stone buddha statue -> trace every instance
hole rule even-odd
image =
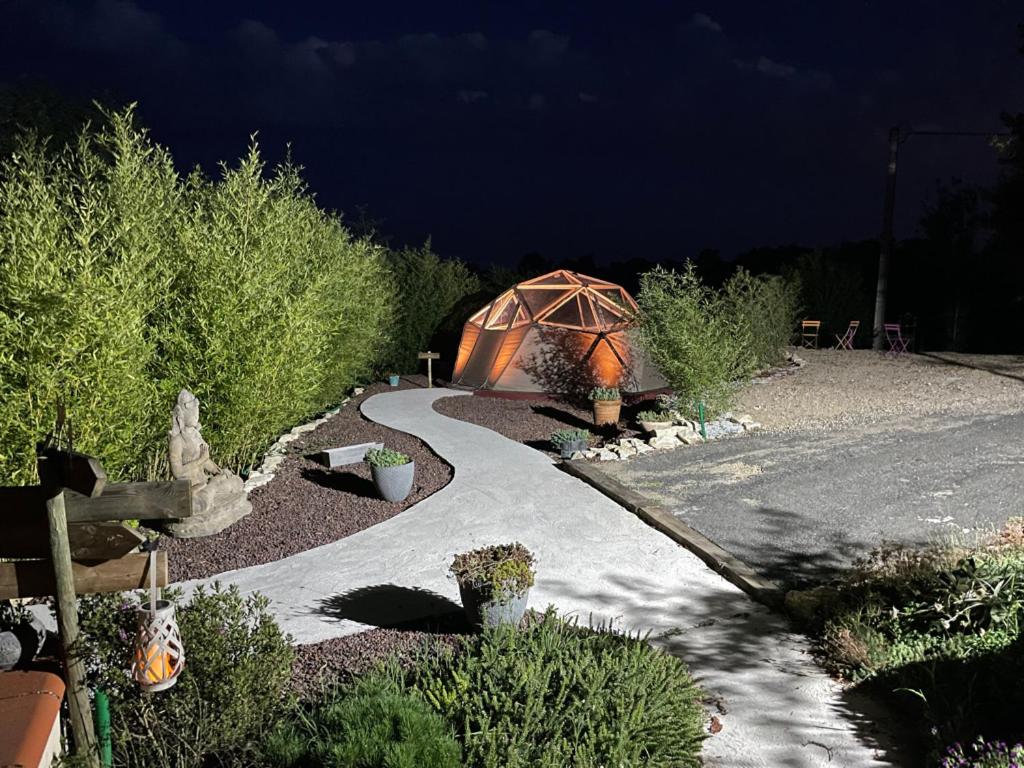
[[[252,508],[247,498],[241,478],[213,462],[209,454],[209,447],[201,435],[199,420],[199,401],[190,391],[184,389],[179,393],[172,415],[172,425],[169,435],[169,461],[172,474],[176,479],[187,479],[191,486],[193,515],[188,518],[169,523],[165,528],[173,535],[179,537],[193,537],[209,535],[219,532],[250,512]]]

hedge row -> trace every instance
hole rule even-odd
[[[391,269],[388,251],[368,238],[355,238],[335,216],[320,210],[291,164],[267,170],[255,142],[237,166],[223,166],[218,179],[178,174],[169,153],[133,124],[132,110],[110,115],[101,129],[86,130],[76,143],[59,149],[29,136],[0,166],[0,484],[24,484],[34,480],[34,445],[52,425],[58,403],[66,403],[78,449],[101,456],[108,471],[117,480],[163,477],[170,411],[179,388],[190,388],[201,399],[204,433],[218,462],[236,470],[252,462],[277,433],[339,400],[350,386],[389,359],[403,360],[403,347],[392,334],[402,285],[413,284],[433,291],[434,283],[414,271],[418,264],[441,270],[425,253],[401,274]]]

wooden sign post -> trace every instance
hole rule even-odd
[[[122,523],[132,519],[184,518],[191,516],[191,490],[187,479],[166,483],[133,483],[110,486],[98,459],[46,445],[38,453],[39,486],[0,489],[0,508],[13,513],[3,519],[3,535],[0,539],[0,558],[15,558],[13,562],[0,562],[0,599],[55,595],[59,636],[64,657],[70,718],[77,753],[91,768],[99,766],[84,666],[77,650],[79,630],[76,594],[123,591],[145,588],[150,576],[150,556],[130,553],[146,538]],[[158,551],[156,559],[156,584],[167,586],[167,554]]]
[[[427,367],[428,371],[427,375],[428,379],[428,388],[432,388],[432,360],[439,359],[439,353],[427,351],[425,352],[418,353],[418,358],[427,361]]]

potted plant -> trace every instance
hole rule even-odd
[[[637,420],[644,431],[649,433],[653,433],[657,430],[662,429],[666,429],[674,425],[674,419],[672,414],[664,411],[640,411],[637,416]]]
[[[563,429],[555,431],[551,435],[551,441],[560,454],[561,458],[566,459],[570,458],[574,452],[586,450],[589,444],[590,434],[589,430],[583,429]]]
[[[389,385],[393,387],[398,387],[400,378],[399,374],[391,372],[386,374]]]
[[[385,448],[368,450],[365,456],[365,460],[370,467],[373,481],[382,498],[390,502],[401,502],[407,497],[411,490],[414,477],[415,462],[404,454]]]
[[[616,424],[619,419],[621,404],[621,396],[617,387],[594,387],[589,395],[593,405],[594,419],[596,425]]]
[[[491,627],[506,623],[517,627],[526,611],[529,590],[534,582],[534,558],[531,552],[519,542],[509,544],[488,546],[456,555],[449,570],[458,582],[460,595],[467,618],[475,626]]]

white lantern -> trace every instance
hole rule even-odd
[[[176,622],[174,607],[169,601],[158,599],[158,590],[156,584],[156,555],[154,546],[150,553],[151,594],[149,604],[137,609],[137,628],[135,638],[135,647],[131,671],[134,679],[144,691],[151,692],[166,690],[174,685],[184,666],[185,656],[180,631]]]

